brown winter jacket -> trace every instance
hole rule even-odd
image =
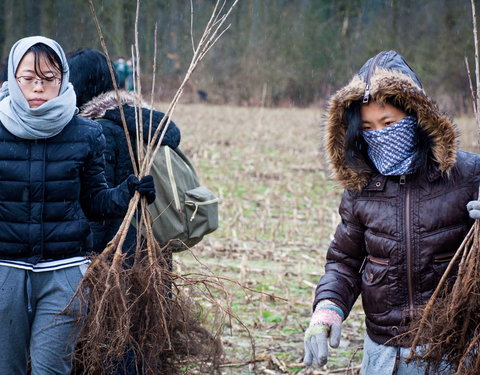
[[[380,344],[394,345],[396,340],[388,341],[398,334],[405,332],[415,311],[427,302],[454,253],[472,224],[466,209],[467,202],[477,198],[480,170],[480,156],[456,150],[457,142],[456,127],[425,94],[417,78],[400,55],[391,50],[375,62],[369,61],[347,86],[338,91],[330,100],[327,112],[326,147],[335,177],[345,188],[339,211],[342,218],[328,251],[325,272],[317,287],[314,305],[324,298],[336,302],[347,316],[360,293],[366,316],[367,332],[371,339]],[[382,102],[389,99],[417,116],[419,125],[430,138],[430,159],[424,173],[404,176],[382,176],[372,168],[358,172],[348,166],[345,161],[345,137],[347,126],[344,116],[345,109],[353,102],[363,98],[366,86],[365,81],[369,81],[370,100]],[[370,69],[373,63],[377,64],[375,70]]]

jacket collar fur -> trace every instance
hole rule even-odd
[[[431,154],[438,171],[443,174],[448,174],[455,164],[458,141],[458,132],[456,126],[447,115],[441,112],[433,101],[425,94],[417,77],[402,57],[394,51],[384,53],[377,61],[373,58],[368,61],[346,86],[339,90],[329,99],[326,116],[326,151],[328,155],[334,178],[346,189],[361,190],[367,185],[375,172],[357,172],[348,167],[345,162],[346,149],[345,142],[347,127],[344,114],[350,103],[364,99],[368,80],[370,100],[382,103],[391,98],[408,112],[416,114],[419,124],[430,137],[432,145]]]
[[[84,105],[81,107],[80,115],[91,119],[96,119],[101,118],[105,115],[106,111],[116,109],[119,107],[115,91],[110,91],[95,97]],[[134,93],[124,90],[119,90],[120,100],[122,105],[126,104],[133,107],[137,104],[136,99]],[[150,107],[143,102],[139,104],[142,108],[146,108]]]

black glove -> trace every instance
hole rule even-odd
[[[150,175],[145,176],[140,180],[133,174],[127,177],[127,184],[130,195],[133,196],[137,190],[140,194],[140,195],[146,197],[148,204],[153,203],[156,197],[156,194],[153,177]]]

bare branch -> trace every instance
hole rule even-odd
[[[228,25],[208,46],[205,50],[201,55],[199,59],[200,62],[208,52],[213,46],[221,37],[230,27],[232,25]]]
[[[465,55],[465,62],[467,71],[468,81],[469,79],[470,92],[472,97],[472,101],[473,111],[476,119],[477,117],[477,109],[475,97],[476,96],[472,81],[471,74],[468,61],[468,59]]]
[[[135,19],[135,49],[137,61],[137,87],[136,97],[137,101],[138,115],[138,119],[137,138],[141,144],[137,150],[139,166],[143,164],[144,157],[143,138],[143,123],[142,102],[141,75],[141,62],[139,50],[138,28],[140,8],[140,0],[137,0],[137,3]],[[139,178],[144,176],[141,169],[139,172],[140,173]]]
[[[123,128],[125,133],[130,157],[134,173],[138,176],[138,169],[132,146],[130,141],[130,137],[128,129],[126,123],[125,117],[121,103],[119,91],[111,61],[101,28],[96,13],[94,5],[92,0],[89,0],[89,5],[92,13],[103,50],[107,58],[107,62],[110,73],[112,80],[116,97],[120,110],[120,114]]]
[[[153,112],[154,96],[155,90],[156,76],[157,54],[157,23],[155,23],[154,38],[154,57],[152,69],[152,87],[151,94],[150,111],[149,128],[148,139],[148,143],[146,144],[150,143],[151,139],[151,134],[153,119]]]
[[[192,47],[193,52],[195,53],[196,48],[195,47],[194,37],[193,28],[193,18],[194,14],[193,5],[193,0],[190,0],[190,32]]]
[[[478,90],[480,86],[480,69],[479,62],[478,39],[477,30],[476,13],[475,4],[474,0],[471,0],[472,14],[473,32],[474,36],[475,58],[475,66],[476,88],[476,108],[478,109],[480,105],[480,98]],[[477,126],[480,128],[480,119],[478,111],[476,115]]]
[[[132,72],[132,76],[133,90],[135,101],[134,109],[135,121],[135,135],[140,134],[139,126],[140,122],[139,117],[139,109],[141,106],[138,99],[139,98],[138,93],[137,60],[134,46],[132,43],[131,48]],[[137,136],[135,137],[136,147],[137,151],[141,147],[143,147],[143,143],[141,143],[141,139]],[[138,158],[138,151],[137,156]]]
[[[210,48],[219,38],[215,36],[227,18],[224,16],[229,16],[238,2],[238,0],[236,0],[228,9],[220,22],[214,31],[211,31],[219,18],[218,10],[220,2],[216,2],[214,10],[206,26],[196,50],[193,56],[189,67],[182,82],[166,112],[166,116],[168,116],[168,120],[161,134],[158,142],[156,144],[156,140],[162,127],[166,120],[163,118],[152,138],[152,142],[148,145],[147,152],[150,160],[148,164],[143,163],[141,169],[144,173],[148,174],[153,164],[154,158],[160,147],[161,143],[170,121],[170,118],[187,83],[191,75]],[[149,153],[151,149],[151,146],[157,144],[151,155]],[[219,35],[223,35],[224,31]],[[219,9],[223,9],[223,6]]]

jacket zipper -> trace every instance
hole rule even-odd
[[[407,284],[409,303],[409,313],[411,318],[413,318],[414,305],[413,302],[413,291],[412,268],[412,259],[411,234],[411,220],[410,216],[411,196],[411,190],[409,185],[406,185],[406,176],[402,175],[400,178],[400,184],[405,187],[405,217],[406,239],[406,246],[407,268]]]
[[[42,161],[43,159],[42,168],[42,187],[41,196],[40,219],[40,256],[43,257],[44,251],[44,212],[45,202],[46,180],[46,155],[47,141],[45,138],[42,143]],[[39,254],[34,254],[37,255]]]
[[[376,55],[370,66],[365,80],[366,84],[363,98],[362,103],[364,104],[368,103],[369,99],[370,91],[370,81],[374,71],[379,59],[385,54],[383,52]]]
[[[190,221],[193,221],[200,206],[202,206],[207,205],[219,202],[219,198],[215,198],[213,199],[201,202],[189,201],[184,201],[185,205],[194,206],[195,208],[193,213],[190,219]]]
[[[168,175],[172,190],[172,192],[174,200],[175,207],[180,215],[182,215],[182,212],[180,204],[180,200],[178,194],[176,183],[173,172],[173,167],[172,169],[170,150],[168,146],[164,148],[164,149],[166,164]]]

